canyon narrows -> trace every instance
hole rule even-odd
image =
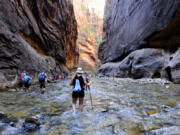
[[[98,61],[97,49],[99,45],[102,40],[103,18],[104,12],[105,0],[73,0],[73,2],[75,13],[76,18],[78,25],[78,38],[77,45],[79,48],[79,64],[77,64],[85,70],[91,71],[94,70],[94,72],[97,68],[99,60]]]
[[[179,135],[180,131],[180,0],[0,0],[0,135]],[[84,72],[88,70],[89,76]]]

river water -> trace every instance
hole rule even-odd
[[[92,95],[93,107],[92,110],[89,90],[86,93],[84,104],[84,111],[72,115],[71,100],[71,96],[72,88],[69,86],[70,80],[61,80],[55,83],[51,83],[47,84],[47,90],[44,94],[40,94],[38,86],[32,86],[30,91],[26,93],[22,90],[13,90],[0,92],[0,111],[7,115],[6,119],[0,117],[0,134],[5,135],[72,135],[180,135],[180,85],[158,83],[142,81],[136,81],[117,79],[105,79],[93,78],[90,91]],[[30,118],[32,117],[38,119],[40,123],[39,128],[33,130],[33,125],[24,126],[24,122],[26,118]]]

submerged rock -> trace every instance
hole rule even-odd
[[[25,130],[29,131],[33,131],[39,128],[40,127],[40,123],[39,119],[38,119],[35,117],[29,117],[31,118],[26,118],[24,123],[23,126]]]
[[[0,119],[3,118],[7,117],[7,114],[3,113],[5,112],[0,112]]]

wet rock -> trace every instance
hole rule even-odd
[[[8,117],[6,117],[8,118],[3,121],[6,123],[17,123],[18,121],[18,119],[14,117],[10,116]]]
[[[174,101],[169,101],[166,105],[172,108],[176,106],[178,104]]]
[[[40,122],[36,117],[32,117],[30,118],[26,118],[24,124],[23,125],[24,129],[28,131],[32,131],[37,130],[40,126]]]
[[[58,113],[48,113],[45,115],[50,116],[58,116],[60,114]]]
[[[160,113],[160,110],[149,110],[146,112],[148,115],[152,115],[155,114]]]
[[[180,127],[178,126],[171,126],[169,127],[165,127],[160,129],[152,130],[150,133],[150,135],[168,135],[172,134],[173,135],[178,135],[180,132]]]
[[[28,115],[28,114],[29,113],[25,112],[21,111],[23,112],[16,112],[11,115],[11,119],[15,118],[16,119],[24,118],[24,117]]]
[[[7,114],[3,113],[5,112],[0,112],[0,119],[7,117]]]
[[[132,121],[128,121],[126,122],[122,125],[126,128],[124,128],[125,135],[139,135],[140,133],[140,131],[138,127],[138,124]]]
[[[30,117],[32,118],[26,118],[25,121],[27,123],[33,123],[37,125],[38,127],[40,125],[40,121],[35,117]]]
[[[140,131],[142,132],[146,132],[157,129],[159,129],[163,126],[158,125],[160,124],[149,123],[147,124],[143,126],[144,125],[139,126]]]
[[[18,127],[19,125],[19,123],[17,122],[10,122],[9,125],[13,127]]]
[[[23,128],[24,126],[24,130],[29,132],[30,131],[34,131],[38,129],[40,127],[33,123],[24,123]]]

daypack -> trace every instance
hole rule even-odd
[[[30,78],[30,77],[26,75],[25,77],[24,75],[24,82],[27,83],[29,82]]]
[[[73,87],[74,85],[73,91],[76,91],[81,92],[79,91],[84,90],[84,86],[83,88],[84,84],[84,82],[82,76],[79,76],[78,78],[77,74],[73,80]],[[79,86],[80,86],[80,87],[79,88]]]
[[[79,79],[76,79],[75,81],[75,85],[73,91],[74,91],[77,92],[75,91],[79,92],[83,89],[81,88]]]
[[[39,77],[39,80],[45,80],[46,76],[44,73],[41,73]]]

